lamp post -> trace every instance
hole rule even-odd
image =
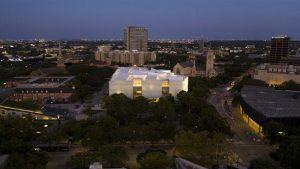
[[[58,127],[60,127],[60,115],[59,114],[57,115]]]

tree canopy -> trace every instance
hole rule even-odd
[[[180,155],[187,159],[189,159],[193,161],[199,162],[202,164],[217,164],[222,160],[224,156],[229,156],[231,152],[231,144],[228,140],[228,136],[225,135],[221,133],[216,132],[210,133],[206,131],[198,132],[199,133],[194,133],[190,131],[181,131],[180,133],[176,135],[175,139],[176,149]]]
[[[4,169],[45,169],[48,161],[48,155],[42,152],[30,151],[31,152],[21,153],[14,153],[10,155],[9,156],[5,162],[3,167],[1,168]]]
[[[167,155],[165,154],[167,153],[159,150],[149,150],[151,151],[147,151],[138,155],[137,160],[140,166],[140,169],[166,169],[170,167],[171,161]]]
[[[291,90],[300,91],[300,84],[299,84],[292,80],[288,81],[287,81],[278,86],[276,86],[276,89],[283,90]]]
[[[255,159],[251,161],[250,164],[249,169],[275,169],[278,168],[271,164],[269,161],[268,161],[261,159]]]

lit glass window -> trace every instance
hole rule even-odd
[[[169,87],[169,81],[168,80],[164,80],[163,82],[162,80],[162,87]]]
[[[133,82],[133,86],[136,87],[141,87],[142,85],[142,80],[140,79],[134,79]]]

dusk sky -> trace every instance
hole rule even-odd
[[[123,28],[129,25],[144,26],[149,29],[149,39],[168,38],[176,39],[187,38],[230,39],[269,39],[273,36],[279,34],[287,34],[293,39],[300,39],[300,0],[1,0],[0,5],[0,39],[31,39],[35,38],[58,39],[76,39],[80,38],[95,39],[112,39],[123,38]]]

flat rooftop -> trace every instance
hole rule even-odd
[[[45,83],[61,83],[65,82],[65,81],[70,79],[70,77],[44,77],[36,79],[30,83],[36,83],[40,84]]]
[[[159,70],[151,68],[151,69],[146,68],[142,67],[121,67],[116,70],[111,79],[112,80],[125,80],[130,81],[134,79],[138,79],[147,80],[149,79],[154,80],[161,80],[178,81],[182,81],[187,77],[180,75],[176,75],[169,70]]]
[[[13,82],[20,81],[26,81],[30,79],[30,77],[14,77],[12,78],[11,78],[7,81],[15,81]]]
[[[256,67],[256,69],[264,70],[268,70],[271,69],[270,73],[274,73],[289,74],[300,74],[300,66],[289,65],[285,64],[281,65],[283,64],[272,64],[264,63],[266,64],[262,64]]]
[[[73,76],[69,76],[67,77],[33,77],[30,79],[29,79],[27,83],[21,84],[20,84],[16,87],[15,87],[16,89],[25,88],[57,88],[65,85],[65,84],[75,78]]]
[[[296,117],[300,117],[300,92],[296,91],[290,91],[276,90],[271,88],[254,86],[244,86],[241,91],[241,95],[244,100],[253,108],[264,115],[268,118],[281,118]]]

